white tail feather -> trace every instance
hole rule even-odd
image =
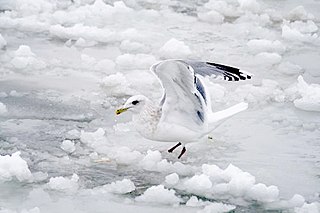
[[[213,113],[210,115],[209,116],[209,126],[212,123],[214,123],[229,117],[234,115],[238,113],[247,109],[248,107],[248,103],[242,102],[224,110]]]

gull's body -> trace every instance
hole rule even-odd
[[[240,103],[225,110],[214,113],[211,110],[211,103],[209,94],[201,80],[201,76],[211,76],[230,81],[234,81],[250,79],[251,75],[238,69],[222,65],[205,62],[201,62],[177,60],[167,60],[158,63],[152,66],[151,70],[159,79],[164,92],[161,100],[156,104],[143,95],[138,95],[130,97],[122,108],[116,111],[118,114],[129,109],[133,112],[133,122],[138,132],[144,137],[151,140],[170,142],[178,142],[180,143],[168,151],[171,152],[182,143],[186,143],[198,141],[212,131],[218,121],[222,120],[246,109],[247,103]],[[180,158],[185,151],[185,146],[179,157]]]

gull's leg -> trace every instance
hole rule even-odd
[[[184,145],[179,156],[178,155],[178,159],[180,159],[186,151],[186,149]]]
[[[172,153],[175,149],[181,145],[182,145],[181,142],[178,142],[178,143],[167,151],[170,153]]]

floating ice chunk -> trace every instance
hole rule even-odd
[[[221,203],[214,203],[210,204],[205,207],[201,210],[196,213],[220,213],[229,212],[235,209],[236,208],[235,206]]]
[[[191,196],[187,202],[186,201],[186,206],[195,207],[203,206],[207,204],[201,200],[200,200],[195,196]]]
[[[173,173],[171,174],[166,176],[165,179],[166,184],[170,185],[171,186],[176,185],[179,181],[179,175],[177,173]]]
[[[248,196],[253,200],[257,200],[264,203],[276,201],[279,197],[279,189],[275,186],[271,186],[267,187],[265,184],[259,183],[255,185],[251,187],[251,188],[248,192]]]
[[[184,185],[188,190],[189,191],[193,193],[200,194],[204,194],[212,187],[212,183],[209,178],[210,177],[204,174],[200,174],[202,175],[195,175],[189,179],[184,182]]]
[[[212,10],[212,11],[200,13],[198,13],[198,18],[203,21],[214,24],[219,24],[223,23],[224,19],[224,16],[222,15],[218,12],[214,10]]]
[[[16,0],[15,3],[15,7],[14,9],[20,13],[20,14],[25,16],[30,15],[34,15],[40,13],[50,12],[55,8],[55,4],[52,3],[44,0],[35,0],[31,2],[26,2],[22,0]]]
[[[175,190],[171,189],[165,189],[163,185],[159,185],[157,186],[153,186],[149,188],[140,196],[135,198],[136,201],[140,202],[153,203],[158,204],[173,205],[177,205],[182,200],[175,195]]]
[[[85,143],[89,145],[94,148],[96,148],[102,145],[104,145],[109,142],[105,136],[105,131],[101,128],[100,128],[94,132],[86,132],[82,130],[81,133],[80,138],[81,142]]]
[[[4,49],[6,47],[7,43],[7,42],[3,37],[0,32],[0,49]]]
[[[75,150],[76,149],[75,146],[74,142],[73,142],[69,140],[64,140],[61,145],[60,148],[69,153],[73,153]]]
[[[282,37],[286,39],[294,41],[311,42],[312,42],[319,37],[317,33],[313,33],[317,28],[317,27],[313,22],[309,21],[308,20],[307,26],[304,24],[298,23],[291,25],[293,24],[290,25],[287,23],[282,26]],[[297,27],[300,26],[301,28]],[[305,32],[307,33],[302,33]]]
[[[286,17],[287,19],[292,21],[301,20],[313,20],[314,18],[314,16],[312,14],[308,13],[307,12],[303,6],[301,5],[299,6],[298,6],[291,10]]]
[[[204,7],[208,9],[217,11],[218,12],[222,15],[226,17],[239,17],[240,15],[240,11],[239,13],[238,8],[234,7],[233,5],[229,4],[225,1],[217,0],[211,0],[205,4],[204,3]]]
[[[127,40],[123,40],[120,45],[120,49],[125,52],[134,53],[139,53],[137,52],[144,53],[148,52],[150,51],[148,47],[145,45],[141,43],[133,41]]]
[[[75,43],[74,45],[80,47],[89,47],[93,46],[97,44],[97,42],[93,41],[87,41],[84,39],[80,37]]]
[[[80,131],[76,130],[78,129],[75,129],[68,131],[66,135],[66,138],[72,140],[79,139],[81,134]]]
[[[12,60],[11,59],[11,64],[16,68],[21,70],[26,68],[33,69],[42,69],[46,67],[46,63],[41,60],[36,58],[36,56],[31,50],[29,46],[25,45],[20,45],[18,49],[14,52],[14,56]]]
[[[0,98],[4,98],[8,97],[7,93],[5,92],[0,92]]]
[[[20,92],[18,92],[15,90],[11,90],[9,94],[10,96],[15,97],[20,97],[24,96],[24,94]]]
[[[238,1],[240,5],[240,9],[243,9],[241,10],[246,11],[256,13],[260,11],[260,6],[256,0],[238,0]]]
[[[302,207],[295,207],[294,212],[297,213],[319,213],[320,211],[320,203],[316,202],[315,202],[308,204],[309,203],[304,203]]]
[[[97,70],[99,70],[104,72],[108,74],[115,73],[116,71],[115,65],[116,67],[116,65],[112,60],[108,59],[103,59],[99,61],[94,65],[94,69]]]
[[[290,62],[283,62],[279,64],[278,69],[280,72],[288,75],[293,75],[300,74],[302,72],[302,68],[298,65],[294,64]]]
[[[113,74],[105,77],[100,84],[100,85],[104,90],[107,96],[119,96],[132,95],[135,93],[134,92],[130,87],[130,85],[126,78],[122,73],[118,72],[115,74]]]
[[[104,186],[105,189],[109,192],[117,194],[124,194],[129,193],[135,190],[135,188],[136,188],[134,184],[131,180],[127,179],[122,179],[124,180],[120,181],[113,182],[110,184]]]
[[[20,181],[25,181],[30,182],[34,179],[28,167],[27,162],[20,157],[20,152],[16,152],[11,155],[0,156],[0,182],[8,181],[12,180],[13,177],[17,178]]]
[[[50,27],[50,34],[59,38],[66,39],[72,39],[79,40],[77,39],[82,38],[87,41],[91,41],[104,42],[104,43],[108,42],[117,41],[121,39],[117,37],[115,33],[106,28],[99,28],[92,26],[85,26],[82,24],[75,24],[74,26],[70,27],[66,27],[59,25],[55,25]]]
[[[308,111],[320,111],[320,85],[318,84],[310,84],[310,85],[305,82],[302,76],[299,76],[298,79],[298,83],[297,85],[298,91],[301,96],[301,98],[294,100],[294,104],[297,108]]]
[[[261,52],[255,56],[255,59],[262,65],[269,66],[267,67],[272,66],[280,63],[282,59],[282,56],[277,53]]]
[[[158,151],[153,151],[149,150],[148,149],[147,154],[142,160],[140,163],[143,169],[147,170],[152,171],[157,168],[157,163],[159,163],[162,159],[161,153]]]
[[[286,48],[285,47],[281,42],[277,40],[273,41],[264,39],[251,39],[247,44],[251,52],[255,53],[266,52],[274,52],[281,53],[285,52]]]
[[[180,41],[174,38],[173,38],[168,41],[161,47],[159,51],[159,55],[163,58],[185,58],[191,55],[192,53],[191,49],[182,41]]]
[[[15,56],[26,57],[34,57],[35,55],[31,50],[31,48],[29,46],[25,45],[20,45],[18,49],[14,52]]]
[[[39,208],[38,207],[34,207],[34,208],[27,210],[23,209],[20,213],[40,213],[41,212]]]
[[[54,190],[61,191],[69,192],[73,192],[77,190],[79,186],[78,183],[79,177],[77,174],[73,174],[71,178],[61,177],[63,176],[56,177],[52,177],[47,184],[49,188]]]
[[[150,66],[156,62],[156,60],[154,56],[146,54],[135,54],[137,55],[131,54],[125,54],[118,56],[116,59],[116,63],[120,68],[125,69],[131,69],[129,70],[136,69],[149,69]]]
[[[137,163],[142,159],[142,154],[139,152],[134,150],[134,151],[127,147],[118,147],[114,149],[110,152],[108,154],[111,158],[115,159],[118,164],[123,165],[129,165]]]
[[[7,113],[7,109],[6,105],[1,102],[0,103],[0,115],[5,114],[3,113]]]

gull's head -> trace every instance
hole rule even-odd
[[[116,115],[118,115],[128,110],[134,113],[139,113],[141,111],[148,99],[148,98],[142,95],[136,95],[131,97],[130,97],[122,107],[116,110]]]

